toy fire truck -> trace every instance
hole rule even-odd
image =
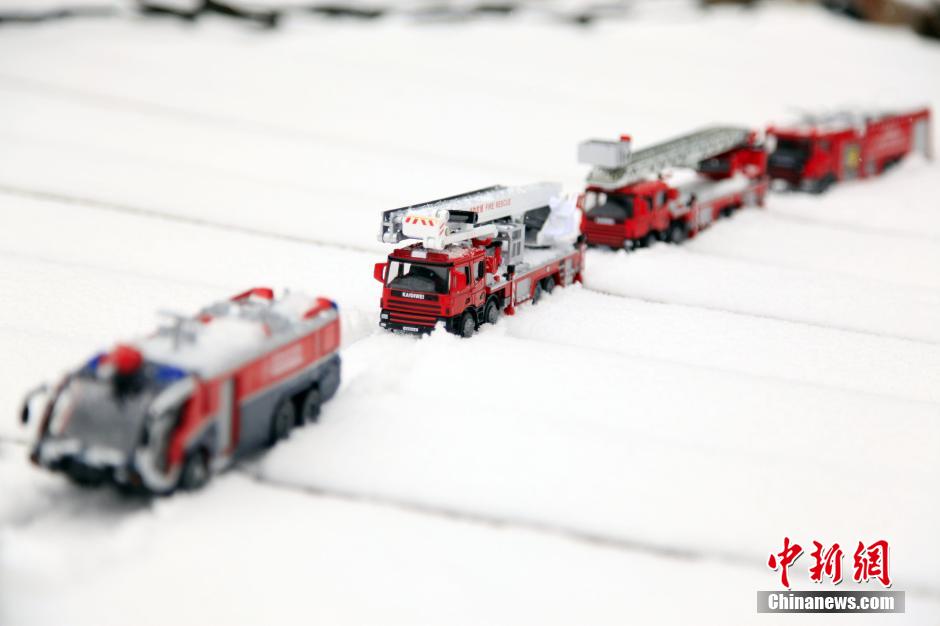
[[[389,330],[411,333],[430,333],[440,321],[450,331],[468,338],[484,323],[496,323],[501,313],[513,314],[517,305],[524,302],[538,302],[543,292],[548,294],[558,285],[565,286],[581,279],[584,247],[579,237],[575,203],[561,197],[561,186],[550,182],[516,187],[496,186],[430,202],[383,212],[380,241],[393,244],[412,239],[418,242],[394,251],[385,263],[376,264],[373,277],[383,284],[380,326]]]
[[[80,484],[97,484],[110,480],[122,487],[159,494],[203,486],[213,472],[224,469],[242,455],[285,438],[294,426],[316,419],[321,404],[333,396],[340,382],[340,327],[335,302],[290,292],[277,299],[269,288],[256,288],[208,307],[192,318],[179,316],[150,336],[98,355],[64,378],[46,400],[31,458],[38,465],[64,473]],[[26,398],[22,419],[28,421],[33,398]]]
[[[579,145],[579,161],[594,166],[588,175],[586,191],[581,201],[583,212],[581,228],[588,244],[630,249],[648,245],[656,240],[679,243],[695,235],[718,218],[746,205],[762,205],[768,188],[766,173],[766,154],[757,141],[756,133],[744,128],[715,127],[706,129],[632,153],[630,136],[623,135],[619,141],[591,140]]]
[[[770,127],[766,133],[775,147],[769,159],[769,174],[774,179],[783,181],[789,186],[816,193],[822,193],[837,181],[875,176],[899,162],[905,155],[917,151],[931,158],[930,110],[926,108],[908,112],[865,115],[844,112],[828,116],[807,117],[796,125],[785,127]]]

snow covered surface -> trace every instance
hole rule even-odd
[[[379,210],[486,186],[557,178],[575,191],[587,171],[574,162],[579,140],[630,133],[639,147],[710,122],[761,125],[797,109],[896,108],[927,102],[940,111],[940,48],[903,32],[853,24],[804,6],[620,21],[581,31],[523,19],[455,26],[382,22],[365,25],[294,19],[276,33],[258,33],[221,18],[186,27],[171,21],[107,20],[4,28],[0,48],[0,411],[0,595],[1,624],[254,623],[755,624],[754,591],[779,585],[765,561],[787,535],[803,543],[889,539],[895,588],[908,592],[906,624],[940,622],[939,528],[940,440],[940,167],[914,158],[878,180],[844,184],[822,197],[775,193],[764,210],[741,211],[680,248],[660,244],[633,254],[591,251],[582,286],[556,292],[468,341],[438,333],[422,340],[379,333],[372,267],[389,249],[375,241]],[[260,284],[322,293],[339,301],[344,331],[344,384],[316,426],[294,431],[290,441],[220,477],[201,493],[148,502],[81,490],[29,466],[16,414],[22,393],[121,338],[152,329],[156,309],[189,310]],[[761,616],[761,622],[832,623],[823,616]],[[806,554],[791,575],[798,588],[808,588]]]

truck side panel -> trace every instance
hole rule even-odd
[[[187,406],[180,425],[173,434],[168,451],[168,459],[172,466],[181,463],[187,451],[196,445],[202,445],[209,428],[215,426],[215,432],[229,430],[232,444],[228,450],[217,450],[213,442],[210,452],[214,454],[241,453],[264,444],[270,431],[270,420],[278,401],[311,386],[324,371],[320,366],[338,350],[340,337],[338,317],[317,329],[235,370],[207,381],[202,381]],[[234,387],[234,397],[223,397],[230,385]]]

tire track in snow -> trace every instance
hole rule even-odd
[[[205,281],[175,277],[138,271],[116,266],[108,266],[92,263],[71,260],[67,261],[39,254],[27,253],[4,249],[0,249],[0,258],[14,259],[66,268],[71,270],[78,269],[96,273],[101,273],[152,281],[215,289],[227,289],[236,290],[240,287]]]
[[[387,144],[352,138],[327,132],[294,127],[274,122],[188,109],[139,98],[97,92],[9,74],[0,74],[0,90],[25,92],[66,101],[78,101],[111,110],[128,111],[151,116],[179,120],[204,126],[208,125],[242,133],[256,133],[279,138],[296,143],[330,144],[373,153],[388,154],[390,158],[400,160],[404,157],[424,162],[449,163],[456,167],[488,170],[493,167],[492,162],[456,156],[450,153],[436,153],[405,146],[391,146]],[[500,167],[508,172],[528,177],[536,174],[510,162]]]
[[[717,252],[712,250],[701,250],[686,246],[683,251],[693,255],[733,261],[740,261],[753,265],[778,270],[805,272],[807,268],[799,265],[773,262],[743,254]],[[940,288],[912,285],[869,276],[863,276],[828,268],[823,270],[812,270],[821,271],[830,276],[845,278],[852,280],[864,279],[866,281],[893,288],[940,294]]]
[[[0,250],[0,258],[10,258],[24,260],[35,263],[48,264],[73,270],[77,269],[93,274],[113,274],[138,278],[169,285],[188,285],[228,291],[234,293],[242,289],[244,285],[226,284],[190,280],[171,276],[153,274],[120,268],[102,266],[97,264],[58,260],[42,255],[36,255],[4,250]],[[373,312],[354,307],[341,307],[340,313],[343,328],[342,345],[345,347],[376,333],[378,325],[373,329],[367,320],[371,318]],[[0,323],[0,332],[11,332],[58,339],[66,338],[65,334],[44,329],[40,330],[26,326],[8,323]],[[74,339],[74,333],[67,336]]]
[[[35,199],[75,205],[94,210],[108,211],[202,227],[210,228],[239,234],[256,236],[295,243],[307,244],[347,251],[375,253],[374,248],[344,244],[308,237],[293,235],[195,217],[191,217],[152,208],[63,193],[20,186],[0,181],[0,193]]]
[[[257,483],[268,487],[316,497],[394,509],[455,522],[469,523],[497,530],[506,529],[523,531],[553,536],[570,541],[599,548],[646,555],[689,562],[707,561],[754,570],[763,569],[764,557],[750,554],[721,550],[681,547],[610,535],[569,526],[515,517],[501,516],[419,501],[338,489],[317,485],[300,485],[286,481],[275,480],[262,476],[251,468],[242,466],[236,469]],[[912,595],[936,601],[940,599],[940,588],[928,585],[908,585],[905,590]]]
[[[901,229],[881,228],[841,221],[829,221],[788,214],[777,210],[771,209],[765,212],[768,217],[782,221],[815,227],[838,232],[842,231],[853,232],[862,234],[884,236],[899,239],[913,239],[940,244],[940,237],[916,231]]]
[[[739,310],[723,307],[700,304],[693,304],[646,297],[626,295],[593,287],[583,286],[585,290],[612,297],[633,300],[640,302],[689,308],[723,313],[731,315],[794,324],[823,329],[887,339],[892,339],[926,345],[940,345],[939,341],[912,336],[899,335],[817,322],[787,318],[785,317]]]
[[[687,560],[711,559],[739,565],[752,565],[754,560],[746,555],[730,552],[688,549],[637,540],[616,537],[568,526],[518,518],[488,514],[461,508],[374,494],[369,494],[317,485],[301,484],[273,479],[262,475],[251,467],[242,467],[237,470],[259,483],[270,487],[322,497],[391,508],[459,521],[463,521],[498,528],[515,528],[559,536],[584,543],[634,552],[641,552],[657,556]]]
[[[583,351],[587,353],[597,353],[635,360],[709,371],[733,375],[748,379],[766,381],[827,391],[832,391],[875,399],[883,399],[940,408],[940,402],[881,392],[860,389],[840,385],[815,382],[780,375],[754,373],[739,369],[667,358],[648,354],[627,352],[619,349],[583,345],[556,340],[546,337],[530,337],[508,330],[506,334],[516,340],[521,341],[560,346]]]

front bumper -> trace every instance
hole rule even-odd
[[[36,464],[56,472],[64,473],[76,483],[87,485],[97,485],[106,483],[135,488],[143,487],[143,481],[140,474],[134,467],[133,460],[119,450],[93,445],[84,445],[75,439],[49,439],[40,442],[35,448],[31,457]]]
[[[403,333],[407,334],[418,335],[430,334],[436,328],[436,324],[431,326],[394,322],[386,318],[382,318],[379,323],[380,327],[390,331]]]

